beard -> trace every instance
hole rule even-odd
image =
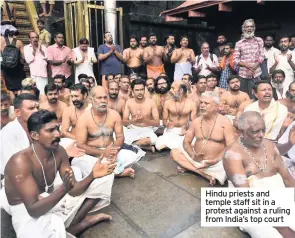
[[[254,37],[255,36],[255,32],[254,31],[250,33],[244,32],[243,31],[243,36],[245,39],[249,39]]]
[[[272,44],[265,44],[265,47],[269,49],[272,47]]]
[[[149,87],[147,88],[150,93],[153,93],[154,92],[154,88],[153,87]]]
[[[4,109],[2,110],[1,111],[1,116],[7,116],[9,114],[9,110],[8,109]]]
[[[48,98],[48,102],[51,104],[56,104],[58,100],[57,98],[54,98],[49,100]]]
[[[287,98],[288,98],[293,102],[295,102],[295,96],[294,96],[289,93],[289,91],[287,91],[286,94]]]
[[[156,46],[157,45],[157,41],[153,41],[149,43],[151,44],[149,45]]]
[[[118,94],[109,94],[109,97],[112,99],[117,99],[118,98]]]
[[[162,87],[158,89],[159,93],[162,94],[166,94],[169,90],[169,88],[168,87],[164,88]]]
[[[288,46],[279,45],[280,50],[283,51],[287,51],[288,50]]]
[[[217,42],[218,46],[222,46],[227,42]]]
[[[75,101],[73,101],[73,105],[77,108],[79,109],[79,108],[83,107],[84,103],[83,101],[77,100]]]
[[[276,82],[272,82],[273,87],[278,90],[282,89],[283,87],[283,83],[279,82],[281,83]]]
[[[231,91],[236,92],[240,90],[240,88],[230,88]]]

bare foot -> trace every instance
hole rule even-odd
[[[155,147],[156,146],[151,146],[151,150],[153,154],[154,154],[156,150]]]
[[[46,15],[46,13],[44,12],[40,14],[39,17],[47,16]]]
[[[187,171],[186,169],[180,166],[177,166],[177,169],[179,173],[183,173]]]
[[[213,177],[211,177],[209,181],[210,181],[210,185],[213,186],[215,185],[216,181],[217,180]]]
[[[135,177],[135,173],[134,169],[130,168],[126,168],[122,173],[117,176],[120,177],[129,177],[134,178]]]
[[[85,229],[90,227],[94,225],[99,222],[104,221],[108,221],[112,219],[112,216],[102,213],[98,213],[100,214],[92,215],[88,215],[80,222],[84,223],[85,227]]]

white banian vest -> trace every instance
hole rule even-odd
[[[85,75],[90,76],[94,77],[93,68],[93,63],[90,62],[91,57],[93,60],[95,57],[94,48],[88,47],[88,59],[86,60],[84,60],[84,62],[80,64],[75,66],[75,83],[79,83],[78,78],[79,74],[87,74]],[[82,60],[82,55],[79,47],[75,48],[74,47],[73,51],[75,54],[78,61]]]

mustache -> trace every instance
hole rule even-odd
[[[59,143],[61,139],[60,138],[56,138],[56,139],[52,141],[52,144],[58,142]]]

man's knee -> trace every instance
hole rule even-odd
[[[170,152],[170,156],[172,160],[177,161],[178,161],[180,154],[179,150],[177,149],[172,149]]]

